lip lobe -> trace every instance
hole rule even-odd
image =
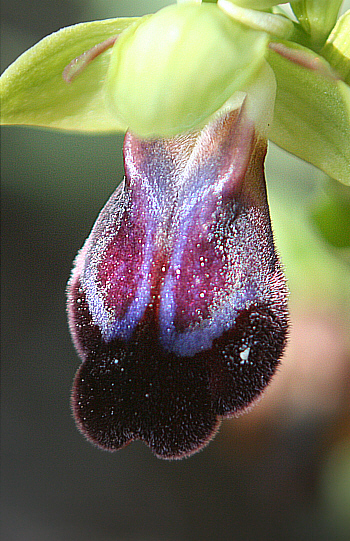
[[[264,161],[267,143],[256,131],[246,116],[243,102],[242,107],[215,120],[201,131],[170,139],[142,140],[127,132],[124,144],[125,179],[104,207],[76,260],[68,288],[68,310],[70,327],[74,342],[83,361],[75,377],[72,396],[72,406],[78,427],[92,442],[105,449],[116,450],[138,438],[147,443],[158,457],[172,459],[191,455],[207,444],[218,429],[221,418],[238,414],[256,399],[267,385],[275,371],[285,346],[288,326],[287,293],[284,276],[274,247],[264,177]]]

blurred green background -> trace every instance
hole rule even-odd
[[[80,362],[71,342],[65,318],[65,288],[75,254],[85,240],[100,209],[123,176],[122,155],[122,136],[95,137],[51,133],[43,130],[4,127],[1,138],[2,206],[2,521],[3,541],[241,541],[294,540],[347,541],[350,537],[350,329],[349,189],[330,183],[320,171],[271,146],[266,164],[269,196],[277,246],[284,264],[290,287],[291,329],[289,345],[282,366],[261,402],[249,414],[223,423],[220,434],[205,450],[187,460],[169,463],[155,459],[147,447],[138,442],[112,455],[92,447],[77,431],[69,408],[71,382]],[[57,0],[14,0],[2,2],[2,70],[24,50],[52,31],[77,22],[115,16],[141,15],[167,5],[166,1]]]

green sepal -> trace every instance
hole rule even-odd
[[[110,64],[106,80],[106,94],[109,100],[111,112],[134,132],[143,137],[169,137],[203,125],[234,93],[250,83],[256,76],[264,61],[268,43],[267,34],[246,27],[234,21],[215,5],[207,3],[198,5],[190,2],[165,7],[148,18],[144,18],[124,32],[113,48]]]
[[[328,61],[345,82],[350,86],[350,10],[348,10],[338,21],[321,52],[321,53]]]
[[[111,116],[106,106],[103,85],[111,53],[111,48],[100,55],[71,83],[65,82],[62,76],[64,69],[72,60],[106,39],[119,34],[139,18],[117,18],[78,24],[65,28],[48,36],[20,56],[2,75],[0,79],[1,123],[9,125],[32,125],[81,132],[102,132],[125,131],[126,127]]]
[[[289,59],[270,49],[267,59],[274,70],[277,82],[277,89],[274,121],[270,135],[270,139],[284,149],[321,169],[331,177],[345,184],[350,184],[350,88],[344,82],[326,75],[326,61],[321,61],[318,55],[306,48],[291,42],[279,41],[284,46],[305,58],[310,65],[320,66],[320,69],[312,69]]]

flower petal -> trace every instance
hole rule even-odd
[[[294,28],[293,22],[288,18],[279,14],[256,10],[238,6],[237,3],[230,0],[218,0],[218,6],[226,13],[235,20],[240,23],[254,29],[264,31],[276,37],[287,39],[293,34]]]
[[[282,3],[278,0],[234,0],[234,3],[237,5],[245,8],[261,10],[266,9],[279,4]]]
[[[320,72],[298,63],[283,56],[270,48],[268,60],[274,71],[277,82],[277,89],[274,121],[270,135],[270,139],[286,150],[311,163],[325,172],[330,176],[346,184],[350,184],[350,87],[341,81],[324,75],[324,69]],[[296,52],[318,61],[319,57],[311,51],[299,45],[289,42],[278,42],[291,50],[293,57]]]
[[[101,42],[120,33],[138,19],[136,18],[125,18],[90,22],[75,25],[61,30],[45,38],[18,58],[2,75],[0,81],[1,115],[1,124],[21,124],[88,132],[125,131],[126,127],[111,117],[105,103],[103,84],[111,53],[110,49],[99,56],[77,78],[74,83],[68,84],[64,81],[62,75],[65,68],[72,60]]]

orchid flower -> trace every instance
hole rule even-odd
[[[73,384],[72,405],[77,425],[90,441],[104,449],[116,450],[136,439],[144,441],[159,458],[173,459],[191,455],[206,445],[217,431],[221,420],[244,411],[260,397],[280,363],[288,335],[287,286],[273,240],[264,173],[264,164],[268,138],[346,185],[350,183],[350,52],[347,38],[350,28],[350,11],[337,20],[342,1],[305,0],[290,2],[296,18],[288,17],[273,0],[220,0],[213,2],[181,1],[146,17],[95,21],[64,29],[46,38],[16,60],[1,76],[2,123],[31,125],[83,132],[126,132],[124,144],[125,178],[102,210],[86,242],[78,254],[68,286],[68,319],[73,340],[82,361]]]

